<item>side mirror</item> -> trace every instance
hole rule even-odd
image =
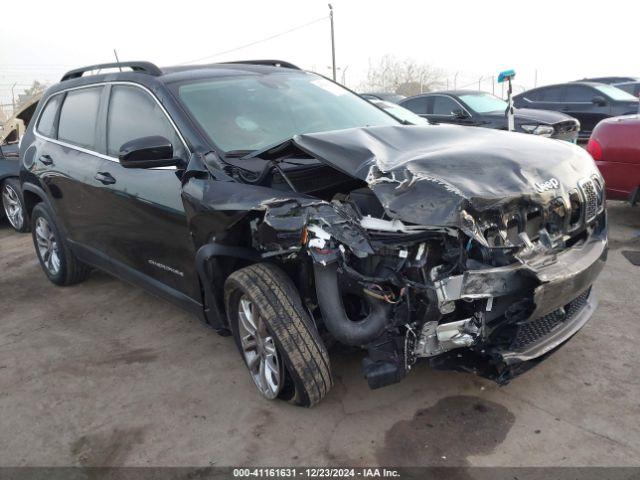
[[[598,106],[605,106],[607,103],[605,98],[601,96],[596,96],[592,99],[592,103]]]
[[[458,119],[462,119],[469,118],[470,116],[465,110],[461,109],[456,109],[452,111],[452,115],[456,118]]]
[[[120,149],[119,156],[119,162],[125,168],[149,168],[171,166],[176,166],[182,163],[181,159],[173,157],[173,146],[169,140],[161,136],[150,136],[136,139],[123,144]]]

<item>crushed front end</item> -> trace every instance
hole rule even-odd
[[[535,143],[564,158],[556,167],[546,167],[543,149],[531,149],[531,160],[514,161],[512,149],[492,153],[485,166],[476,144],[474,160],[456,150],[454,165],[443,150],[433,147],[436,156],[422,149],[390,162],[394,141],[404,144],[415,133],[375,131],[363,139],[324,133],[297,139],[297,148],[345,173],[350,160],[354,176],[367,184],[322,200],[291,198],[272,199],[261,205],[266,214],[252,224],[252,244],[266,257],[276,258],[297,277],[304,302],[318,327],[343,344],[363,347],[369,352],[362,367],[371,389],[401,381],[415,363],[426,358],[434,367],[470,371],[503,384],[547,356],[574,335],[592,316],[596,303],[591,288],[607,257],[607,230],[603,181],[589,157],[574,146],[567,149],[558,142]],[[310,277],[313,285],[309,291],[304,284]],[[344,144],[349,142],[360,148],[349,149]]]

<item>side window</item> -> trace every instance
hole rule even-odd
[[[461,108],[458,103],[449,97],[443,96],[433,96],[433,115],[440,115],[451,116],[453,111]]]
[[[55,138],[55,117],[62,98],[61,93],[50,97],[40,117],[36,130],[41,134],[48,137]]]
[[[538,95],[540,96],[538,101],[551,102],[563,102],[563,91],[564,87],[560,86],[555,87],[551,87],[540,89]]]
[[[593,90],[587,87],[580,85],[573,85],[571,86],[567,86],[566,89],[564,101],[569,102],[574,102],[589,103],[592,101],[593,97],[597,95]]]
[[[522,94],[522,98],[523,97],[530,101],[540,101],[542,98],[544,94],[544,90],[540,89],[538,89],[534,90],[528,91]]]
[[[174,156],[185,158],[186,154],[183,144],[174,128],[156,101],[146,92],[139,88],[130,86],[114,85],[111,90],[111,95],[108,113],[107,128],[107,151],[110,156],[117,157],[121,146],[125,143],[142,137],[153,136],[161,136],[167,138],[173,146]]]
[[[428,97],[416,97],[418,98],[413,98],[405,101],[401,103],[401,107],[402,106],[417,114],[427,114],[427,107]]]
[[[6,136],[3,145],[9,145],[7,144],[17,143],[19,140],[18,130],[14,129]]]
[[[58,133],[58,139],[83,147],[91,149],[96,149],[97,137],[97,123],[102,87],[93,87],[74,90],[68,92],[63,103],[60,114]]]

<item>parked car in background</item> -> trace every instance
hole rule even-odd
[[[577,80],[577,82],[591,82],[609,84],[613,84],[622,82],[635,81],[640,80],[639,78],[630,76],[610,76],[606,77],[585,78],[581,80]]]
[[[594,130],[587,145],[587,149],[594,159],[606,182],[606,193],[610,199],[629,200],[632,204],[640,200],[640,115],[631,115],[606,119],[599,123]]]
[[[613,86],[601,83],[587,82],[571,82],[563,84],[551,85],[529,90],[514,96],[514,105],[519,108],[554,110],[567,114],[579,120],[581,127],[578,138],[586,142],[597,123],[606,118],[617,116],[637,113],[639,102],[634,96]]]
[[[640,97],[640,81],[630,81],[626,82],[613,84],[615,87],[625,91],[637,98]]]
[[[359,95],[368,100],[376,99],[378,100],[382,100],[394,103],[398,103],[406,97],[406,96],[399,94],[388,92],[369,92],[367,93],[362,93]]]
[[[2,205],[0,216],[4,216],[15,230],[23,233],[29,229],[28,220],[25,214],[25,208],[19,181],[20,162],[19,151],[20,141],[31,118],[36,108],[41,95],[39,94],[26,101],[9,120],[3,124],[0,130],[0,201]]]
[[[371,389],[400,382],[420,359],[439,368],[472,371],[503,384],[549,356],[586,324],[597,306],[591,287],[606,261],[607,233],[600,174],[588,153],[573,145],[489,129],[454,126],[404,126],[390,114],[328,79],[276,61],[160,68],[147,62],[96,65],[67,72],[46,94],[23,139],[21,180],[32,226],[35,253],[48,280],[62,286],[86,280],[92,267],[103,269],[184,307],[224,335],[232,334],[252,380],[263,397],[310,406],[321,400],[333,384],[325,338],[366,350],[362,369]]]
[[[507,130],[507,120],[506,116],[507,102],[489,93],[474,91],[460,90],[429,93],[408,98],[401,101],[400,105],[428,120],[432,123],[445,123]],[[515,125],[516,131],[565,140],[575,143],[577,138],[580,127],[579,122],[567,115],[552,111],[547,111],[523,109],[515,109]]]
[[[422,117],[399,105],[391,102],[377,99],[371,99],[369,101],[393,116],[397,119],[406,124],[415,125],[425,125],[430,123],[427,119]]]

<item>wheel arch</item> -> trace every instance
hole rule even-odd
[[[228,323],[226,317],[224,303],[224,285],[227,278],[234,272],[249,265],[262,261],[262,256],[254,249],[247,247],[233,246],[210,242],[200,247],[196,253],[196,267],[203,294],[204,315],[207,321],[219,334],[229,335]]]
[[[22,183],[22,194],[25,205],[27,217],[31,217],[31,214],[35,206],[39,203],[44,202],[53,212],[53,210],[46,194],[43,189],[38,186],[31,183]]]

